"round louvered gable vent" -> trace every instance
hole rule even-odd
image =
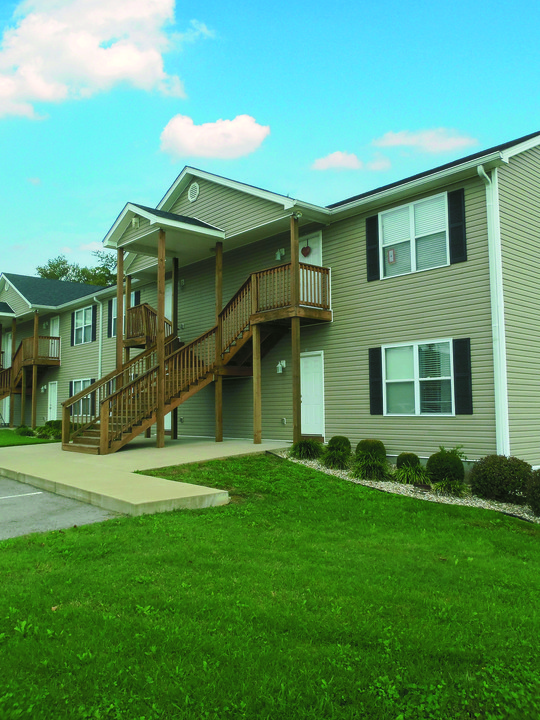
[[[188,192],[188,201],[193,202],[198,198],[200,190],[199,186],[197,182],[193,182],[190,186]]]

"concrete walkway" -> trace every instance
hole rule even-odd
[[[63,451],[59,443],[0,448],[0,475],[61,495],[92,504],[103,509],[131,515],[137,515],[167,511],[179,508],[195,509],[226,504],[230,500],[226,491],[167,480],[133,473],[144,470],[279,449],[288,443],[268,440],[257,446],[248,440],[226,440],[220,443],[205,439],[185,438],[174,441],[167,438],[165,448],[155,448],[155,439],[138,438],[116,453],[102,456]]]

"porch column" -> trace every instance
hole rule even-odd
[[[215,381],[215,438],[216,442],[223,442],[223,377],[220,373],[222,365],[221,351],[222,347],[222,327],[220,315],[222,308],[223,266],[223,242],[216,242],[215,251],[215,299],[216,323],[217,327],[215,339],[215,366],[216,370]]]
[[[122,248],[117,248],[117,308],[116,333],[116,370],[120,371],[123,364],[123,289],[124,279],[123,266],[124,252]]]
[[[165,330],[164,326],[165,310],[165,233],[161,228],[159,232],[158,247],[157,286],[157,356],[158,366],[157,389],[157,434],[156,447],[160,448],[164,447],[165,443],[164,411],[165,401]]]
[[[293,442],[298,442],[301,438],[301,398],[300,375],[300,318],[296,315],[291,318],[292,360],[292,403],[293,425]],[[300,281],[298,213],[291,216],[290,232],[291,236],[291,303],[296,314],[300,302]]]
[[[125,303],[126,307],[125,311],[126,319],[126,329],[127,327],[127,320],[128,312],[131,307],[131,275],[126,275],[126,294]],[[130,348],[125,346],[124,351],[124,362],[127,363],[130,358]],[[117,331],[118,329],[118,318],[117,320]]]
[[[22,367],[21,390],[21,425],[25,425],[26,405],[26,367],[24,366]]]
[[[179,276],[179,264],[178,257],[173,257],[172,284],[172,332],[176,338],[178,335],[178,310],[179,294],[178,290]],[[176,440],[178,437],[178,406],[171,412],[171,439]]]
[[[1,322],[0,324],[0,369],[4,369],[5,368],[5,364],[4,359],[2,354],[3,336],[3,326]],[[7,358],[6,361],[7,363]]]
[[[33,353],[32,376],[32,390],[31,413],[31,425],[32,429],[36,429],[37,409],[37,392],[38,394],[37,380],[39,345],[39,316],[36,310],[34,314],[33,343]]]
[[[15,380],[13,372],[13,365],[17,347],[16,342],[16,331],[17,323],[15,317],[12,321],[11,346],[11,365],[12,369],[11,382],[10,405],[10,414],[9,423],[10,427],[14,427],[14,402],[15,398],[14,389],[14,382]]]
[[[260,444],[262,440],[262,384],[261,361],[261,346],[260,325],[255,323],[252,327],[253,359],[253,422],[254,444]]]

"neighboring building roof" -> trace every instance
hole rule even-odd
[[[1,275],[6,278],[9,282],[31,305],[46,306],[59,306],[98,292],[105,288],[88,284],[46,279],[43,278],[7,273]]]
[[[155,216],[174,221],[195,226],[216,230],[220,229],[218,228],[195,218],[164,211],[134,203],[130,203],[130,205],[141,209]]]
[[[0,313],[7,314],[14,314],[14,311],[7,302],[0,302]]]
[[[457,160],[389,184],[377,188],[348,198],[344,200],[328,205],[327,208],[332,209],[390,189],[413,181],[460,165],[483,157],[497,152],[501,152],[519,144],[540,136],[540,131],[522,137],[464,157]]]

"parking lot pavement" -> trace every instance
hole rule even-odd
[[[103,521],[119,515],[91,505],[50,493],[20,482],[0,477],[0,540],[25,535],[30,533],[61,529]]]

